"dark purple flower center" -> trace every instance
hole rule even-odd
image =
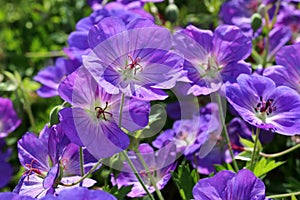
[[[108,102],[106,102],[106,104],[104,108],[100,107],[95,107],[96,115],[96,116],[99,120],[101,118],[105,120],[106,122],[107,120],[107,119],[106,115],[110,115],[108,116],[112,117],[112,113],[111,113],[105,110],[108,108]]]
[[[125,66],[125,69],[128,69],[133,70],[135,76],[137,71],[137,70],[142,71],[143,69],[142,65],[140,63],[141,59],[142,58],[138,57],[135,59],[130,55],[128,55],[128,57],[131,63]]]
[[[255,108],[254,108],[257,113],[259,112],[263,114],[263,113],[267,113],[265,114],[269,115],[274,111],[276,111],[276,106],[272,105],[274,101],[273,99],[267,99],[265,102],[262,97],[260,97],[260,101]]]

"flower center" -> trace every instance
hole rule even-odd
[[[216,78],[217,76],[217,75],[223,66],[222,65],[218,65],[218,64],[215,58],[213,57],[215,56],[211,56],[208,60],[207,63],[204,63],[200,64],[200,73],[202,78],[207,77],[212,78]]]
[[[141,71],[143,70],[143,68],[140,64],[141,58],[139,57],[135,58],[137,59],[132,59],[134,58],[130,55],[128,55],[128,57],[131,62],[131,63],[126,66],[125,65],[125,69],[129,69],[129,70],[133,71],[133,74],[136,75],[136,73],[138,70]]]
[[[110,115],[108,116],[112,117],[112,113],[111,113],[105,110],[108,108],[108,102],[106,102],[106,104],[104,108],[100,107],[95,107],[96,115],[97,118],[100,119],[105,119],[103,120],[107,121],[107,116],[105,115]]]
[[[42,172],[37,168],[34,168],[33,166],[34,162],[38,162],[34,159],[33,159],[30,164],[25,164],[25,166],[29,169],[25,169],[27,170],[23,173],[23,175],[27,175],[27,181],[29,181],[29,176],[33,173],[35,173],[39,175],[43,176]]]
[[[123,81],[125,81],[125,82],[129,80],[129,81],[133,79],[134,79],[135,75],[139,72],[143,71],[143,68],[141,64],[140,63],[141,59],[142,58],[138,57],[135,59],[130,55],[128,55],[129,62],[130,63],[125,66],[125,69],[121,70]]]
[[[264,116],[266,115],[270,115],[273,111],[276,111],[276,106],[272,105],[274,101],[273,99],[267,99],[265,102],[262,97],[260,97],[260,101],[254,109],[256,112],[256,113],[260,114]]]

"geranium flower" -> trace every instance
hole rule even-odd
[[[201,174],[210,174],[216,170],[214,165],[219,164],[228,163],[232,162],[232,158],[229,151],[228,145],[225,141],[224,137],[222,136],[215,137],[216,134],[211,134],[211,136],[207,138],[207,140],[214,141],[215,145],[213,147],[210,152],[209,152],[204,156],[200,153],[201,151],[196,152],[192,155],[188,155],[187,158],[191,163],[194,168]],[[230,141],[231,146],[233,150],[234,155],[239,155],[237,154],[244,150],[242,145],[239,140],[239,136],[251,132],[247,127],[246,123],[241,120],[235,120],[238,118],[233,118],[227,126],[228,133]],[[221,131],[220,129],[216,131]]]
[[[104,191],[100,190],[88,190],[87,188],[79,187],[74,187],[76,188],[67,189],[60,192],[58,196],[48,195],[44,196],[46,197],[41,198],[41,200],[57,200],[76,199],[81,199],[96,200],[100,199],[107,200],[117,200],[114,196]],[[16,194],[18,193],[10,192],[3,192],[5,193],[0,193],[0,199],[11,200],[33,200],[36,199],[29,196],[21,195]]]
[[[257,75],[249,75],[241,74],[238,78],[236,84],[229,84],[226,88],[226,97],[229,102],[245,121],[259,128],[271,130],[284,135],[291,135],[300,134],[300,96],[296,91],[286,86],[282,86],[276,87],[275,83],[269,78]]]
[[[265,69],[263,74],[268,77],[272,79],[273,79],[277,86],[283,85],[294,89],[300,93],[300,65],[299,67],[300,59],[300,43],[297,43],[297,44],[286,46],[281,49],[280,50],[277,54],[276,57],[276,63],[279,65],[269,67]]]
[[[200,149],[201,145],[204,144],[207,139],[212,132],[217,131],[219,124],[217,116],[212,115],[212,113],[207,114],[200,111],[199,117],[195,115],[192,119],[188,119],[178,120],[174,122],[172,129],[169,129],[161,133],[153,142],[153,146],[159,149],[165,146],[166,144],[173,143],[176,147],[177,152],[183,153],[186,156],[191,155]],[[213,104],[208,104],[207,107],[209,107]],[[214,106],[218,106],[215,103]],[[193,124],[193,126],[190,125]]]
[[[83,66],[88,69],[98,83],[110,94],[118,94],[123,93],[128,96],[132,96],[146,100],[160,100],[164,99],[168,96],[159,89],[169,89],[175,86],[176,81],[182,76],[182,67],[183,59],[174,53],[169,51],[172,45],[171,36],[169,30],[156,25],[151,21],[144,19],[134,19],[127,25],[119,18],[113,17],[109,17],[102,20],[89,31],[89,43],[93,50],[89,55],[84,57]]]
[[[213,177],[201,179],[193,188],[193,195],[195,200],[220,200],[218,199],[227,200],[233,200],[231,199],[238,200],[266,200],[265,193],[265,186],[263,182],[258,178],[250,171],[246,169],[242,169],[236,174],[231,171],[225,170],[218,173]]]
[[[10,133],[14,131],[21,123],[21,121],[18,117],[15,110],[14,111],[13,105],[11,100],[6,98],[1,98],[0,96],[0,138],[4,138],[5,137]]]
[[[156,182],[156,185],[159,190],[163,189],[166,184],[167,184],[171,177],[170,171],[175,170],[177,164],[175,163],[176,157],[176,151],[175,146],[171,145],[167,145],[166,147],[159,150],[156,153],[149,144],[140,144],[139,151],[145,162],[149,168],[151,174]],[[142,186],[129,166],[127,162],[125,162],[122,171],[116,178],[112,177],[111,179],[112,183],[120,188],[123,186],[128,186],[132,185],[133,186],[131,190],[127,195],[129,197],[138,197],[145,196],[146,193]],[[130,158],[132,162],[136,168],[150,193],[154,192],[155,189],[150,180],[149,176],[135,152],[128,152]]]
[[[201,95],[206,95],[219,90],[223,83],[228,82],[234,82],[239,74],[243,73],[250,74],[251,70],[250,64],[245,63],[243,60],[249,56],[251,52],[251,40],[243,34],[237,26],[224,25],[217,27],[214,33],[208,30],[201,30],[191,25],[186,28],[175,33],[174,40],[174,46],[175,50],[183,54],[185,58],[184,69],[187,70],[187,76],[192,83],[192,87],[188,90],[188,94],[192,94],[196,96]]]
[[[119,95],[112,95],[108,93],[101,87],[97,83],[85,68],[81,68],[67,77],[60,86],[59,91],[61,97],[72,105],[72,108],[66,108],[60,111],[60,118],[63,131],[67,134],[71,141],[79,145],[84,146],[88,149],[88,151],[98,159],[108,157],[126,149],[130,143],[129,138],[118,126],[121,96]],[[150,110],[150,106],[148,102],[125,98],[122,116],[122,126],[128,130],[132,131],[140,129],[148,124],[148,117]]]
[[[18,184],[14,190],[17,194],[30,196],[34,198],[40,198],[48,194],[58,194],[61,190],[65,189],[64,184],[72,184],[81,178],[79,155],[79,146],[71,143],[61,130],[60,125],[54,126],[49,129],[46,124],[38,139],[34,133],[26,133],[18,142],[18,153],[20,162],[26,170],[23,174]],[[85,173],[98,161],[88,153],[86,149],[84,149],[84,169]],[[87,178],[82,181],[82,186],[87,187],[94,185],[96,181]],[[73,187],[77,187],[80,185],[78,184]]]
[[[37,90],[37,94],[41,97],[45,98],[49,98],[58,95],[58,88],[60,83],[66,75],[71,73],[80,66],[80,63],[75,59],[73,59],[73,60],[60,57],[56,59],[55,63],[53,66],[49,66],[44,69],[41,70],[34,78],[34,80],[42,84],[42,86]]]

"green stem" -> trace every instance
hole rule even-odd
[[[157,184],[152,175],[149,168],[144,159],[140,153],[138,149],[137,148],[136,153],[143,166],[146,171],[148,176],[150,179],[151,183],[154,187],[157,195],[160,200],[164,200],[164,198],[161,193],[158,187],[157,188]]]
[[[261,152],[260,153],[261,156],[269,158],[274,158],[282,156],[291,152],[299,148],[300,148],[300,144],[298,144],[294,146],[281,152],[276,153],[272,154],[268,154]]]
[[[88,177],[94,170],[96,170],[101,163],[102,159],[100,159],[87,173],[78,180],[75,182],[70,184],[66,184],[61,182],[59,184],[63,186],[67,186],[67,187],[69,186],[70,187],[78,184]]]
[[[144,189],[151,200],[155,200],[153,196],[151,194],[147,188],[140,175],[139,174],[139,173],[128,156],[129,155],[125,152],[127,151],[124,151],[120,153],[125,157],[125,158],[129,165],[133,171],[136,177],[141,184],[143,188]]]
[[[300,195],[300,191],[296,192],[283,194],[273,195],[267,196],[267,198],[279,198],[290,197],[294,195],[295,196]]]
[[[254,143],[254,147],[251,158],[250,169],[252,171],[254,170],[256,155],[256,151],[259,138],[260,129],[258,127],[256,130],[256,135]]]
[[[236,160],[235,160],[233,151],[230,140],[229,136],[225,122],[225,119],[223,117],[223,110],[222,105],[221,98],[219,94],[217,94],[217,99],[219,111],[220,118],[225,135],[226,143],[227,143],[231,158],[232,158],[233,165],[236,172],[240,171],[239,170]]]
[[[118,125],[121,129],[122,125],[122,117],[124,104],[125,98],[125,94],[123,93],[121,98],[121,102],[119,116],[119,123]]]
[[[80,168],[81,176],[84,176],[84,165],[83,150],[81,146],[80,146],[79,150],[81,151],[79,151],[80,157]]]
[[[142,179],[137,170],[130,159],[126,151],[121,152],[121,153],[125,158],[127,162],[133,171],[136,177],[151,200],[155,200],[147,188],[145,184]],[[125,99],[125,95],[123,92],[121,99],[120,109],[119,114],[119,123],[118,125],[120,129],[122,126],[122,116],[124,104]]]

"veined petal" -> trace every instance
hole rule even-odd
[[[72,109],[75,127],[79,137],[84,145],[91,154],[97,159],[109,157],[117,153],[126,149],[129,144],[129,139],[127,135],[113,122],[109,121],[105,121],[104,119],[97,119],[95,115],[96,115],[80,108]]]
[[[18,142],[18,154],[21,164],[27,169],[31,168],[26,166],[27,164],[32,165],[31,167],[33,167],[45,172],[48,172],[49,167],[47,146],[46,146],[32,133],[26,133]]]
[[[216,57],[219,64],[227,64],[234,61],[237,61],[245,59],[250,55],[252,50],[252,46],[251,39],[245,36],[239,28],[235,26],[229,25],[220,25],[215,31],[213,37],[212,44],[213,42],[213,47],[212,51],[215,56]]]

